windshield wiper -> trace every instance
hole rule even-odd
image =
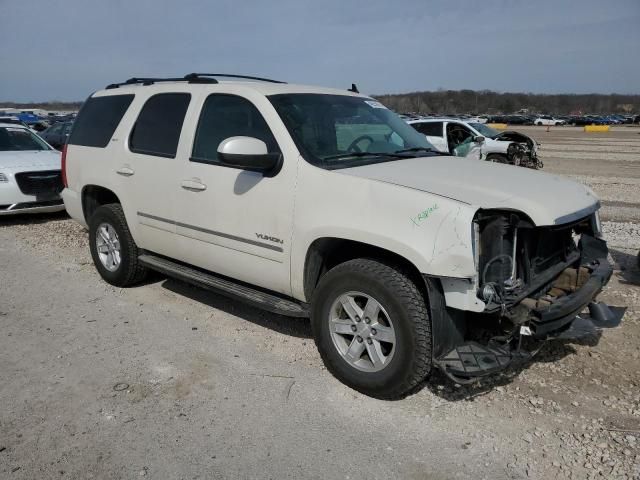
[[[403,153],[418,152],[423,151],[440,155],[444,155],[448,156],[450,154],[442,152],[429,147],[413,147],[411,148],[403,149],[395,151],[394,153],[399,154]]]
[[[339,154],[328,156],[323,158],[323,161],[330,160],[346,158],[357,157],[371,157],[382,156],[398,158],[411,158],[411,156],[403,154],[403,151],[398,151],[394,152],[351,152]]]

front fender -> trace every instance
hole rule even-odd
[[[323,238],[335,238],[355,241],[387,250],[402,257],[415,266],[420,273],[436,276],[463,278],[474,278],[475,268],[472,241],[472,223],[476,207],[442,196],[393,184],[317,168],[302,162],[297,191],[291,259],[292,292],[297,299],[304,299],[304,269],[309,247],[317,240]]]

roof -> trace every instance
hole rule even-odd
[[[29,128],[21,124],[9,123],[4,122],[0,121],[0,128],[8,127],[15,128],[25,129],[26,130],[30,130]]]
[[[218,90],[228,90],[228,87],[233,87],[233,89],[258,92],[265,96],[278,94],[299,93],[305,93],[352,96],[367,97],[345,89],[328,88],[317,86],[283,83],[274,83],[258,81],[240,80],[221,80],[216,83],[189,83],[185,81],[164,81],[147,85],[140,84],[124,85],[120,85],[116,88],[103,89],[97,92],[92,96],[102,96],[124,94],[138,93],[147,91],[160,92],[183,91],[206,91],[214,92]]]

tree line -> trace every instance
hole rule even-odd
[[[522,109],[526,109],[530,112],[560,114],[558,115],[581,114],[640,113],[640,95],[608,94],[544,94],[522,93],[503,93],[486,90],[438,90],[406,93],[402,94],[386,94],[374,96],[383,104],[399,113],[408,112],[420,113],[457,114],[469,113],[480,114],[508,114],[515,113]]]
[[[29,102],[25,103],[13,102],[0,102],[0,110],[3,108],[28,109],[42,109],[52,111],[70,111],[79,110],[83,102],[80,101],[76,102],[50,101],[52,102]]]
[[[461,114],[465,113],[508,114],[517,112],[522,109],[537,113],[549,113],[562,115],[583,114],[640,113],[640,95],[606,94],[544,94],[522,93],[503,93],[486,90],[439,90],[394,94],[375,95],[376,98],[388,107],[400,113],[404,112],[450,114]],[[68,102],[52,101],[48,102],[18,103],[14,102],[0,102],[1,107],[18,108],[38,108],[55,111],[78,110],[83,102]]]

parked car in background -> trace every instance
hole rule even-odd
[[[64,205],[60,196],[63,186],[61,175],[61,155],[30,129],[21,125],[0,123],[0,216],[21,213],[51,212],[64,210]]]
[[[40,136],[46,140],[50,145],[59,150],[63,150],[62,149],[67,142],[74,122],[66,122],[56,123],[40,133]]]
[[[468,158],[539,169],[544,167],[537,154],[538,144],[534,139],[518,132],[510,131],[499,132],[484,124],[447,118],[432,119],[409,120],[406,122],[419,132],[425,135],[427,139],[438,151]]]
[[[22,127],[29,127],[22,121],[17,117],[13,116],[0,116],[0,123],[5,124],[10,124],[24,126]]]
[[[576,126],[597,125],[606,125],[607,121],[603,117],[595,115],[584,115],[576,117],[571,120],[571,124]]]
[[[563,125],[567,122],[558,118],[546,115],[536,117],[533,121],[534,125],[543,126],[552,126]]]

